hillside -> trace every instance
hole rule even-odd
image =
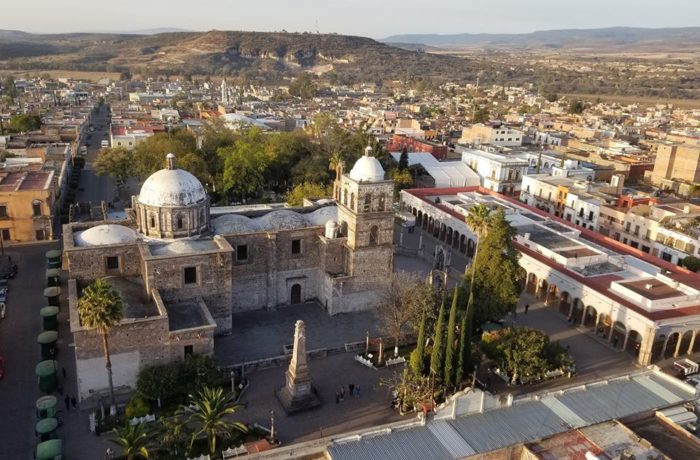
[[[369,79],[404,78],[418,75],[440,77],[447,77],[465,80],[473,78],[475,74],[468,60],[393,47],[368,38],[330,34],[238,32],[224,31],[163,33],[152,35],[78,33],[72,34],[40,35],[14,31],[0,31],[0,67],[4,69],[126,71],[132,72],[209,74],[230,75],[242,72],[273,78],[302,71],[323,72],[333,71],[341,77],[347,75]]]
[[[524,34],[472,34],[468,33],[443,35],[433,34],[422,34],[394,35],[380,41],[387,43],[396,43],[421,44],[438,47],[486,46],[522,47],[535,48],[539,47],[556,48],[584,48],[588,47],[599,48],[612,46],[617,47],[623,46],[628,49],[635,47],[660,46],[670,50],[674,44],[700,44],[700,27],[674,28],[661,28],[657,29],[645,28],[613,27],[598,29],[571,29],[540,31]]]

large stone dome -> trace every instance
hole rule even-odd
[[[111,224],[103,224],[88,229],[75,234],[74,239],[75,244],[79,247],[96,246],[116,244],[125,244],[132,243],[138,240],[139,236],[133,229],[121,225]]]
[[[164,207],[182,207],[189,206],[206,200],[206,192],[202,184],[195,176],[188,172],[181,169],[171,169],[169,168],[160,170],[148,177],[142,186],[138,197],[138,201],[143,204],[151,206]]]
[[[385,172],[379,161],[374,157],[369,155],[369,150],[367,150],[364,156],[357,160],[349,174],[350,178],[359,182],[379,182],[384,180]]]

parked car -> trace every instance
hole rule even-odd
[[[674,362],[674,368],[680,371],[683,377],[687,377],[691,375],[697,374],[699,372],[700,368],[699,364],[693,361],[686,358],[682,359]]]
[[[698,428],[698,426],[697,422],[688,422],[686,426],[687,430],[693,433],[697,432]]]
[[[6,306],[5,302],[0,302],[0,319],[4,319],[6,314]]]

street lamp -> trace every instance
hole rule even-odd
[[[270,424],[270,441],[273,445],[275,442],[275,437],[276,437],[274,421],[275,421],[275,414],[274,409],[270,411],[271,426]]]
[[[233,394],[235,390],[235,375],[233,370],[231,370],[230,373],[231,391]]]

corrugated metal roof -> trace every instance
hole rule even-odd
[[[597,382],[575,388],[543,394],[540,398],[526,396],[515,401],[512,406],[480,413],[466,414],[453,419],[445,418],[429,421],[427,425],[361,437],[357,440],[334,444],[327,450],[333,460],[434,459],[459,458],[477,453],[487,452],[511,445],[537,440],[577,427],[593,425],[602,422],[695,399],[695,392],[657,371],[643,371],[624,378],[620,378]]]
[[[441,460],[454,458],[444,445],[425,426],[413,429],[393,431],[389,434],[366,437],[362,437],[359,441],[336,444],[330,447],[328,451],[333,460],[404,460],[408,459]]]

